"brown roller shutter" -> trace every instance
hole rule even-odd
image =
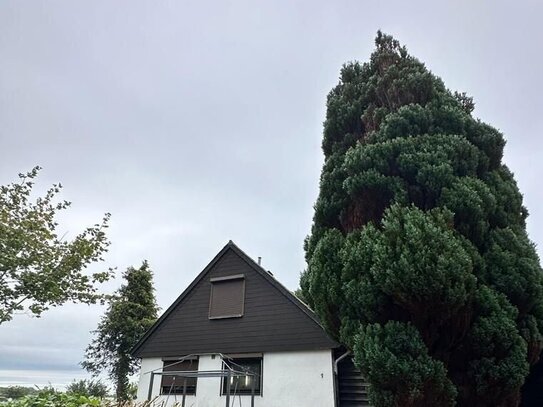
[[[223,318],[240,317],[244,314],[244,301],[245,281],[243,275],[238,275],[234,276],[226,277],[215,279],[211,279],[211,294],[209,312],[209,319]]]

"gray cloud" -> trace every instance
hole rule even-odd
[[[41,3],[6,0],[0,3],[0,184],[13,180],[17,173],[39,164],[45,168],[39,180],[42,186],[61,180],[66,187],[63,196],[75,203],[62,219],[62,229],[73,234],[108,211],[113,214],[110,235],[113,244],[105,265],[123,268],[147,258],[155,271],[158,302],[165,309],[223,245],[231,238],[253,257],[262,256],[264,265],[293,290],[304,265],[302,242],[309,231],[322,160],[320,144],[327,92],[335,85],[342,62],[369,57],[377,28],[395,35],[452,88],[475,96],[477,116],[502,130],[507,138],[506,161],[515,173],[531,215],[527,228],[539,245],[543,240],[539,182],[542,123],[543,59],[533,46],[543,35],[539,17],[543,11],[539,1],[495,2],[448,1],[334,2],[317,1],[281,2],[231,1],[227,2],[191,1],[176,2],[104,1],[82,2],[62,0]],[[68,306],[51,311],[40,320],[20,316],[0,329],[0,382],[12,382],[23,376],[44,384],[48,375],[60,384],[76,376],[78,364],[101,312],[100,307]],[[107,290],[115,289],[116,282],[106,285]]]

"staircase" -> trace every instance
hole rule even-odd
[[[338,374],[337,379],[338,387],[338,407],[371,407],[369,400],[367,388],[368,386],[359,370],[355,366],[351,357],[347,357],[340,361],[338,367]]]

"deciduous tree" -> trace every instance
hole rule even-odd
[[[90,274],[85,272],[86,267],[92,263],[100,261],[107,250],[109,242],[105,234],[110,214],[106,214],[100,223],[90,227],[70,239],[59,236],[57,218],[58,214],[70,206],[70,202],[56,199],[62,184],[55,184],[42,196],[34,198],[32,194],[35,180],[40,169],[36,167],[27,174],[19,174],[20,181],[0,187],[0,324],[12,319],[15,312],[26,310],[36,316],[40,316],[42,312],[53,306],[57,306],[69,301],[91,303],[103,298],[98,292],[96,283],[101,283],[111,277],[111,270]]]
[[[66,393],[77,395],[82,395],[88,397],[93,397],[97,398],[102,399],[106,397],[108,393],[108,389],[107,385],[100,380],[93,380],[82,379],[78,380],[75,380],[66,387]]]

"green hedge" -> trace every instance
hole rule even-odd
[[[78,407],[83,406],[88,407],[98,407],[102,405],[102,401],[96,398],[88,397],[81,395],[68,394],[55,392],[48,392],[46,393],[42,393],[35,395],[26,396],[12,401],[2,402],[0,403],[0,407]]]
[[[0,402],[0,407],[164,407],[163,401],[151,401],[142,403],[130,402],[117,403],[110,400],[104,400],[97,398],[74,394],[70,394],[48,391],[50,392],[42,392],[39,394],[26,396],[15,400]],[[180,406],[180,403],[177,403],[172,406]]]

